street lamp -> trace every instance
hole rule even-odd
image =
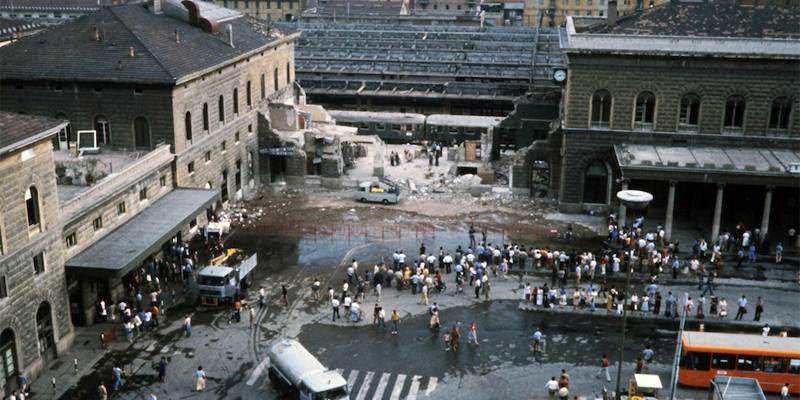
[[[623,316],[619,349],[619,354],[617,366],[617,371],[615,395],[616,399],[620,399],[620,390],[622,371],[622,363],[624,356],[625,333],[626,329],[628,301],[628,293],[630,288],[630,284],[632,272],[632,265],[630,265],[630,257],[628,257],[628,264],[626,268],[626,283],[623,301]],[[627,208],[640,209],[646,208],[653,199],[653,195],[647,192],[636,190],[624,190],[617,192],[617,197],[621,204]]]

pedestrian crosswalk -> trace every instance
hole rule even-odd
[[[367,371],[336,369],[340,374],[347,379],[349,391],[353,400],[410,400],[423,399],[431,395],[439,382],[437,377],[425,377],[418,375],[395,374]]]
[[[350,398],[356,400],[410,400],[423,399],[432,395],[440,379],[436,377],[425,377],[418,375],[394,374],[369,371],[337,369],[336,371],[346,379]],[[269,385],[267,374],[265,373],[269,366],[269,360],[265,359],[255,367],[246,383],[250,387],[260,380],[259,388],[266,390]]]

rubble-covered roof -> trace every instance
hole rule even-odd
[[[763,5],[756,6],[714,1],[686,2],[671,1],[619,20],[616,25],[610,28],[603,24],[594,29],[594,33],[605,33],[639,35],[696,36],[719,37],[780,38],[800,38],[800,11],[797,6]]]
[[[45,27],[37,23],[24,20],[14,19],[0,18],[0,40],[5,40],[14,37],[14,34],[29,32],[44,28]]]
[[[69,122],[46,117],[20,114],[3,111],[0,111],[0,154],[4,154],[28,145],[39,140],[41,140],[54,134]]]
[[[144,4],[130,4],[103,8],[99,11],[18,41],[0,49],[0,75],[4,79],[36,80],[41,79],[89,80],[146,83],[174,83],[186,77],[267,47],[286,36],[272,28],[268,34],[264,24],[248,17],[226,14],[224,19],[219,19],[219,32],[213,33],[192,25],[178,15],[156,14],[146,9]],[[228,42],[227,26],[232,26],[234,47]],[[200,12],[209,7],[220,8],[206,3]],[[176,7],[173,0],[164,7]],[[98,30],[99,40],[94,34]]]

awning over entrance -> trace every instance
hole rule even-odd
[[[615,145],[616,158],[620,168],[626,177],[640,179],[659,179],[697,181],[708,181],[712,176],[714,181],[742,183],[768,183],[773,185],[796,184],[800,176],[790,170],[792,164],[800,163],[800,150],[796,151],[788,149],[746,148],[684,146],[667,146],[632,144]]]
[[[121,277],[142,263],[146,258],[159,249],[162,244],[177,233],[203,210],[210,206],[219,196],[219,192],[214,190],[180,188],[174,190],[152,204],[139,214],[66,262],[67,271],[83,275]]]

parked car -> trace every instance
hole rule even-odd
[[[379,180],[373,180],[360,183],[354,198],[359,201],[364,202],[379,202],[385,204],[394,204],[398,203],[401,197],[401,193],[400,189],[395,183],[384,179]]]

